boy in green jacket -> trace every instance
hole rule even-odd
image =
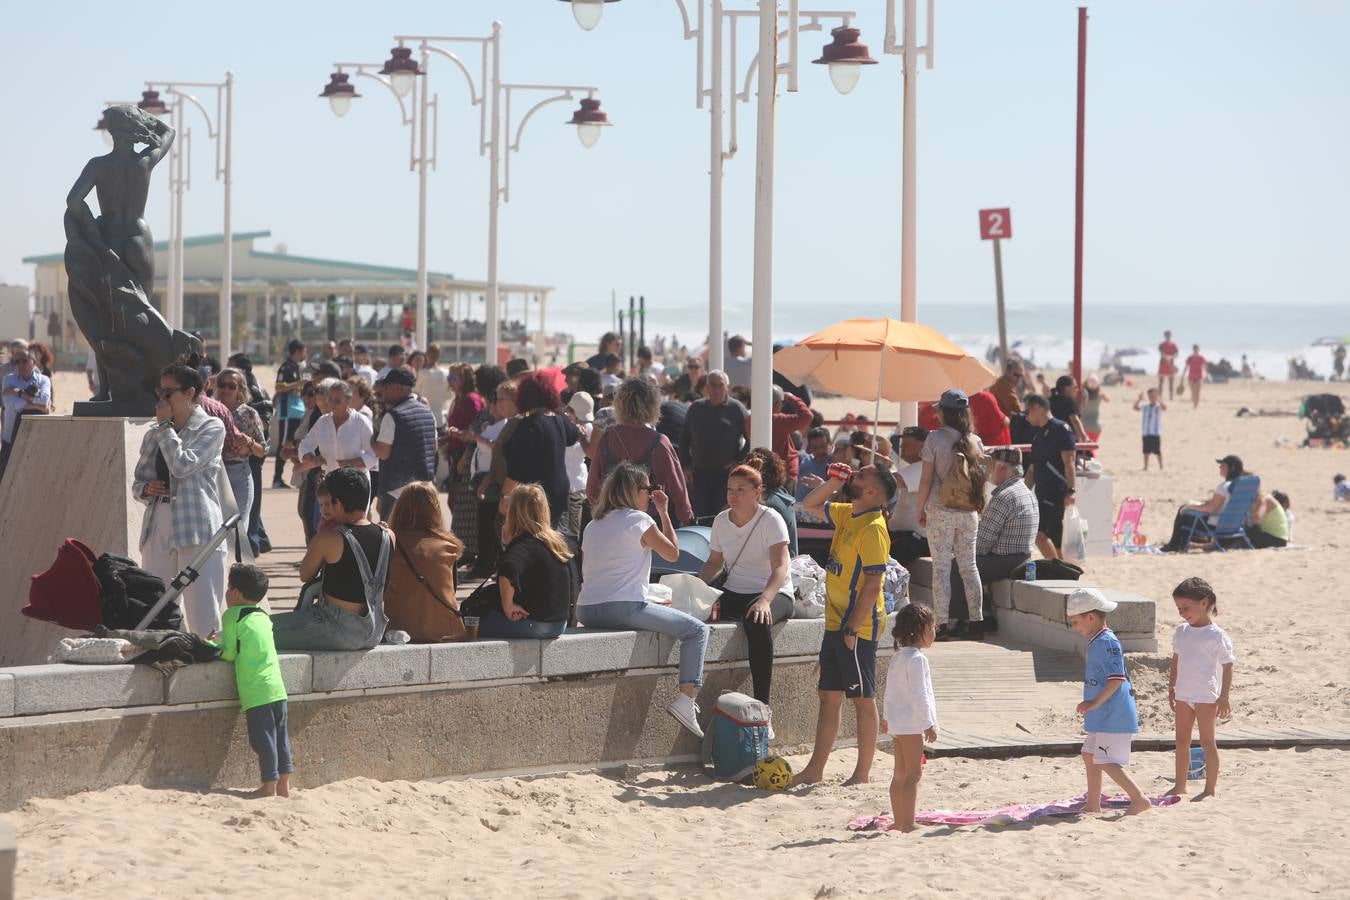
[[[289,777],[293,770],[291,749],[287,731],[287,698],[273,638],[270,616],[257,605],[266,598],[269,584],[268,575],[255,565],[235,564],[229,572],[226,599],[228,608],[222,617],[220,639],[221,659],[235,663],[237,690],[246,717],[250,744],[259,757],[262,785],[255,796],[289,796]]]

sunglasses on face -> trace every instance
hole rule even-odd
[[[217,382],[217,390],[236,390],[240,387],[237,383],[229,382]]]
[[[661,490],[661,486],[658,484],[646,484],[639,489],[650,493],[656,491]]]
[[[175,393],[182,391],[184,389],[177,387],[172,388],[158,388],[155,390],[155,394],[158,399],[166,401]]]
[[[16,358],[13,362],[16,366],[33,364],[34,360],[30,358],[24,357]]]

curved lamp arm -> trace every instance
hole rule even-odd
[[[510,188],[511,152],[519,152],[522,135],[527,124],[534,115],[543,108],[555,103],[569,101],[574,98],[576,92],[585,91],[589,97],[594,95],[596,89],[592,87],[576,86],[517,85],[503,84],[504,96],[505,127],[508,141],[504,155],[504,166],[501,190],[502,202],[510,202]],[[514,131],[514,139],[509,139],[511,134],[511,99],[513,90],[555,90],[559,92],[534,104],[521,118]]]
[[[215,179],[220,180],[224,174],[222,163],[222,143],[220,139],[220,124],[222,120],[220,115],[221,95],[224,85],[201,85],[215,88],[217,93],[217,114],[214,120],[197,97],[171,82],[146,82],[148,88],[154,89],[157,84],[161,89],[182,101],[187,101],[198,109],[206,122],[208,130],[208,140],[215,142]]]

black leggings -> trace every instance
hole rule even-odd
[[[754,697],[767,704],[769,700],[772,677],[773,657],[773,634],[769,625],[749,621],[744,619],[750,608],[758,598],[760,594],[738,593],[724,590],[720,598],[719,620],[728,622],[740,620],[746,634]],[[791,597],[780,592],[771,600],[770,611],[774,625],[791,617],[793,609]]]
[[[1253,545],[1257,549],[1279,548],[1287,546],[1287,540],[1273,536],[1260,529],[1258,525],[1251,525],[1246,528],[1246,532]]]
[[[304,418],[281,418],[278,423],[278,432],[277,445],[275,449],[275,462],[273,478],[274,483],[282,481],[286,459],[282,456],[282,451],[285,444],[294,441],[295,434]],[[283,397],[278,403],[287,402]]]

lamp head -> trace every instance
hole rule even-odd
[[[584,147],[590,148],[598,141],[603,129],[611,125],[605,112],[601,110],[601,101],[592,97],[588,97],[580,101],[579,107],[567,123],[577,126],[578,136]]]
[[[389,76],[395,93],[401,97],[406,96],[412,89],[416,76],[422,74],[419,65],[412,57],[412,49],[400,45],[391,49],[391,55],[381,68],[380,73]]]
[[[349,76],[346,72],[336,71],[330,76],[330,80],[319,96],[328,99],[333,112],[339,117],[344,116],[349,110],[351,100],[360,96],[349,82]]]
[[[861,30],[848,24],[831,30],[832,42],[824,47],[821,58],[812,62],[827,65],[832,82],[841,95],[850,93],[856,85],[860,77],[862,66],[876,64],[877,60],[871,57],[867,45],[859,41]]]
[[[170,112],[170,107],[161,99],[158,91],[146,90],[142,92],[142,98],[136,105],[144,112],[161,118]]]
[[[563,0],[563,2],[570,2],[575,20],[582,29],[588,31],[595,29],[598,25],[603,15],[604,3],[615,2],[617,0]]]

